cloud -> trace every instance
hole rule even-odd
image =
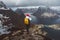
[[[60,6],[60,0],[0,0],[2,1],[8,6],[36,6],[43,5],[56,6]]]
[[[16,6],[17,3],[18,5],[19,0],[0,0],[1,1],[2,1],[8,6]]]

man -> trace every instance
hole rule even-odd
[[[25,27],[28,33],[29,33],[30,21],[33,19],[30,18],[30,14],[26,14],[25,16],[26,16],[24,19],[24,21]]]

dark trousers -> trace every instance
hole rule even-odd
[[[29,26],[31,25],[26,25],[25,27],[28,33],[29,33]]]

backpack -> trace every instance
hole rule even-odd
[[[29,25],[29,19],[28,18],[24,18],[24,24]]]

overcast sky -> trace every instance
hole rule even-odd
[[[56,6],[60,6],[60,0],[0,0],[1,1],[2,1],[8,6],[13,6],[11,7],[16,6],[36,6],[43,5]]]

